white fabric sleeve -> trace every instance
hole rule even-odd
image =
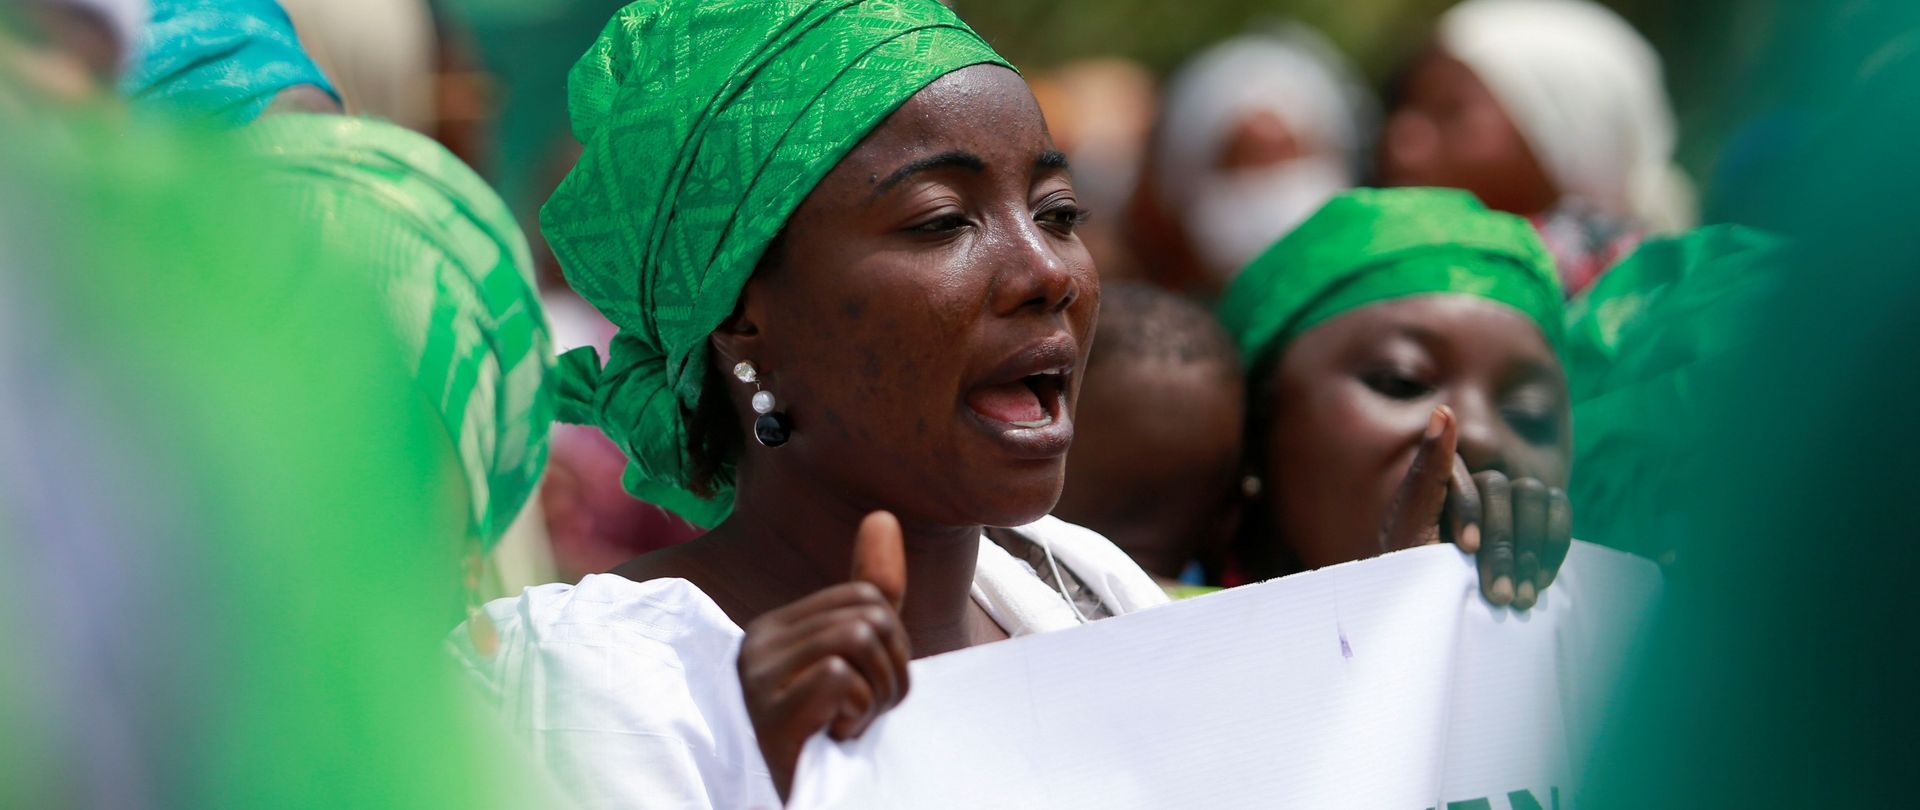
[[[552,585],[526,589],[521,596],[489,602],[484,611],[494,624],[498,642],[492,655],[479,655],[463,627],[450,642],[506,721],[558,784],[584,808],[667,808],[671,810],[780,807],[779,799],[758,750],[734,666],[742,634],[706,596],[684,580],[656,580],[638,584],[612,575],[597,575],[576,586]]]

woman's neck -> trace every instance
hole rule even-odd
[[[732,516],[703,540],[727,558],[735,580],[729,583],[745,616],[733,616],[743,625],[760,614],[850,579],[856,530],[861,520],[880,506],[851,503],[840,493],[821,492],[817,484],[801,486],[777,476],[742,468]],[[979,640],[978,613],[970,599],[982,527],[928,526],[901,517],[907,584],[901,616],[917,657],[963,648]]]

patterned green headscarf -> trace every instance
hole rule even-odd
[[[247,131],[246,137],[266,156],[268,177],[288,193],[322,247],[375,277],[401,340],[409,350],[418,387],[441,418],[469,485],[473,532],[490,549],[524,505],[545,466],[554,403],[548,379],[552,349],[524,235],[500,198],[467,166],[432,140],[399,126],[378,120],[324,115],[284,115],[262,120]]]
[[[569,103],[574,133],[584,146],[582,158],[542,210],[543,229],[573,288],[620,328],[603,370],[590,348],[568,352],[560,366],[560,420],[599,426],[631,459],[624,481],[629,491],[703,526],[715,525],[731,510],[731,491],[706,500],[686,491],[686,410],[696,407],[705,380],[707,336],[734,310],[738,296],[768,244],[812,189],[868,131],[919,90],[945,74],[974,64],[1007,64],[947,9],[932,0],[641,0],[619,11],[569,75]]]
[[[1218,309],[1224,325],[1235,336],[1246,368],[1260,369],[1293,339],[1330,318],[1370,304],[1417,295],[1444,293],[1475,295],[1506,304],[1531,318],[1556,351],[1562,342],[1562,299],[1552,259],[1529,223],[1517,216],[1489,211],[1469,192],[1445,189],[1357,189],[1339,195],[1251,263],[1231,283]]]

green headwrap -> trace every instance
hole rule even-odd
[[[1758,333],[1754,322],[1767,317],[1766,305],[1777,298],[1793,266],[1788,244],[1768,234],[1736,226],[1710,226],[1673,238],[1646,243],[1568,306],[1568,373],[1574,423],[1574,468],[1569,493],[1575,504],[1575,535],[1659,560],[1678,548],[1689,528],[1675,524],[1674,491],[1645,485],[1651,479],[1690,480],[1674,472],[1689,469],[1703,478],[1718,475],[1718,460],[1701,456],[1697,420],[1687,418],[1703,411],[1702,398],[1745,384],[1737,378]]]
[[[731,510],[731,491],[704,500],[687,491],[687,430],[682,411],[696,407],[705,380],[707,337],[734,310],[738,296],[765,249],[806,196],[865,134],[908,98],[942,75],[978,63],[1007,64],[946,8],[931,0],[641,0],[619,11],[569,76],[569,103],[574,133],[585,149],[578,163],[542,210],[542,227],[573,288],[620,328],[603,369],[590,348],[571,351],[560,360],[560,420],[599,426],[631,459],[624,481],[629,491],[703,526],[715,525]]]
[[[532,492],[545,465],[554,404],[548,381],[552,350],[525,238],[501,199],[466,165],[431,139],[379,120],[319,115],[287,115],[267,118],[249,128],[245,136],[265,155],[267,175],[287,193],[324,248],[375,277],[403,344],[409,349],[417,385],[442,420],[468,480],[474,534],[487,549],[505,532]]]
[[[1517,216],[1489,211],[1471,194],[1453,189],[1358,189],[1341,194],[1248,265],[1229,286],[1219,307],[1220,318],[1237,341],[1246,368],[1259,369],[1295,338],[1328,319],[1366,305],[1409,296],[1440,293],[1475,295],[1503,303],[1530,317],[1557,350],[1562,338],[1562,299],[1552,259],[1529,223]]]

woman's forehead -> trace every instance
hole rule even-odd
[[[1328,355],[1344,356],[1394,342],[1410,342],[1428,350],[1465,357],[1515,357],[1558,369],[1558,358],[1538,326],[1529,317],[1511,306],[1475,295],[1452,293],[1439,293],[1394,299],[1367,305],[1339,315],[1313,327],[1296,339],[1286,352],[1289,358],[1317,359]]]
[[[997,65],[979,65],[949,73],[918,92],[891,114],[849,155],[847,161],[877,168],[879,164],[897,163],[930,154],[960,151],[988,158],[1016,159],[1023,164],[1031,161],[1033,154],[1051,148],[1043,117],[1031,91],[1017,73]]]

